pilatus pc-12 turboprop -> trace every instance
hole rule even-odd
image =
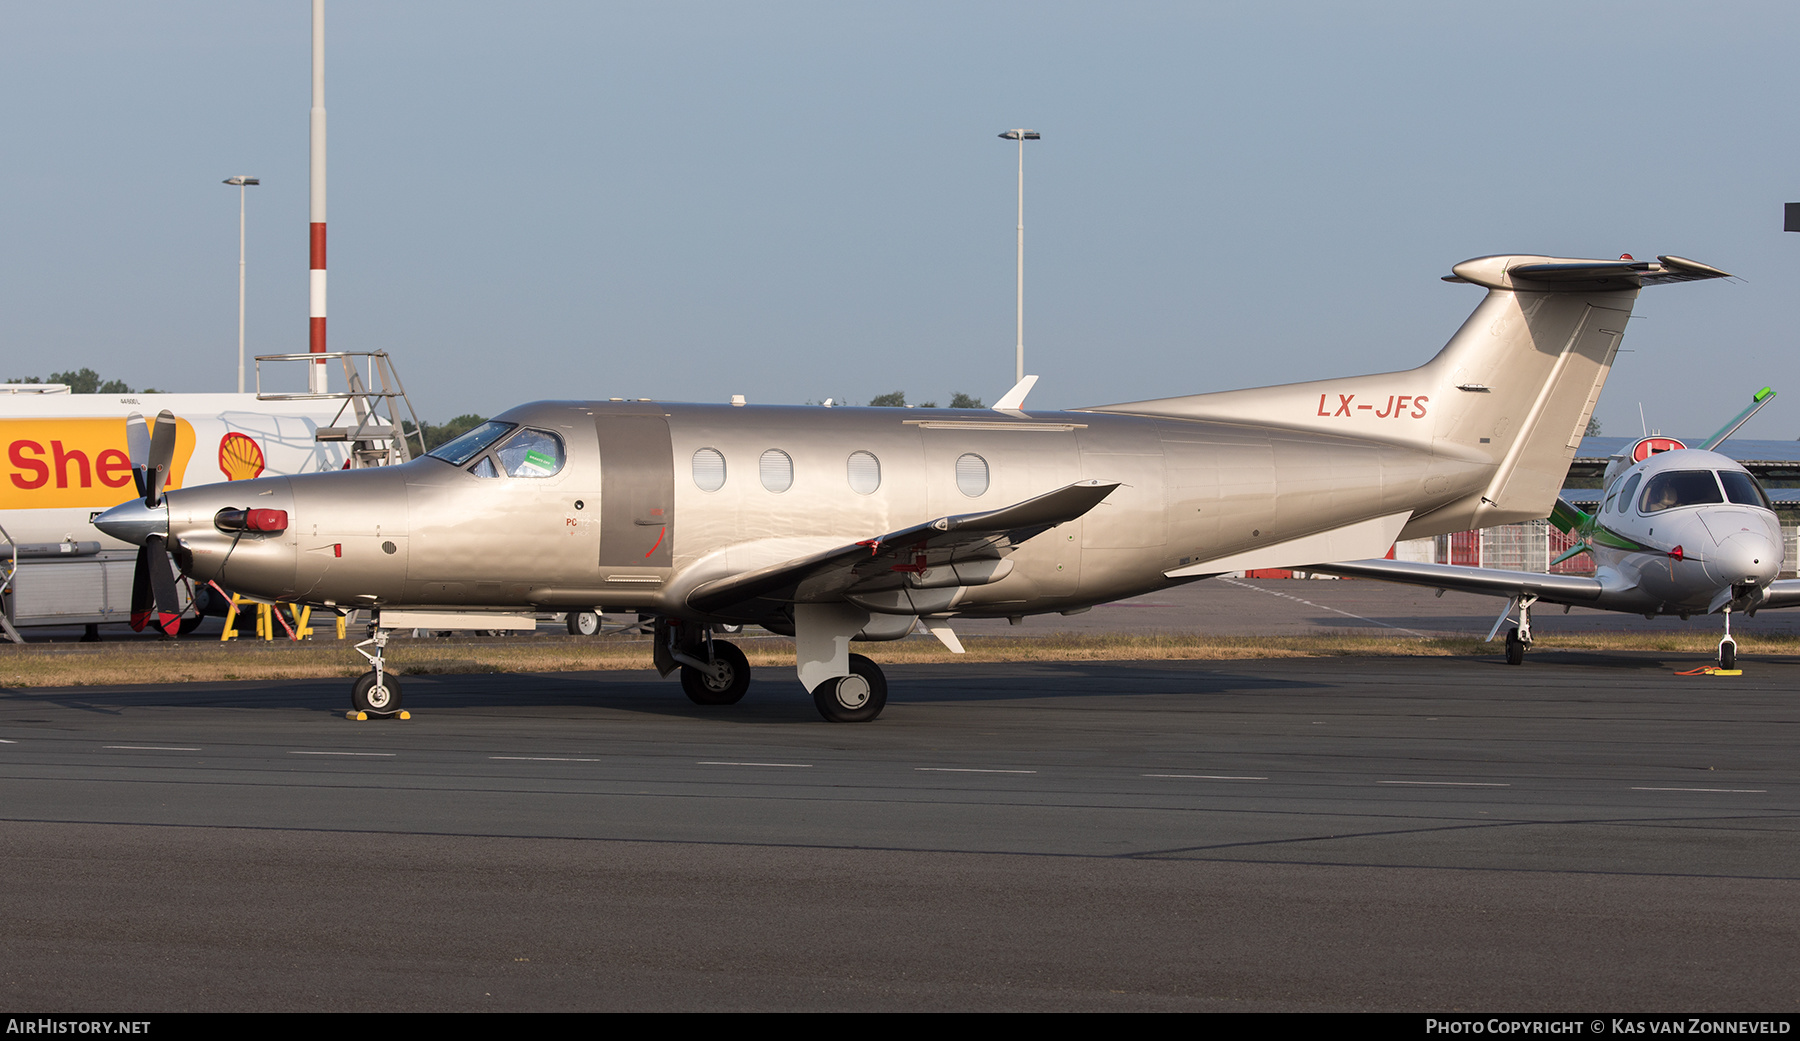
[[[430,613],[605,609],[655,615],[655,664],[699,704],[736,703],[751,680],[745,655],[714,633],[747,622],[795,637],[798,677],[829,721],[873,720],[887,699],[883,671],[848,642],[903,638],[921,621],[955,651],[952,619],[1066,612],[1229,571],[1382,555],[1395,540],[1544,517],[1552,507],[1642,286],[1724,277],[1726,272],[1682,258],[1589,260],[1510,255],[1464,261],[1447,280],[1485,287],[1484,300],[1430,362],[1407,371],[1054,412],[1025,410],[1026,379],[990,411],[551,401],[521,405],[426,456],[401,466],[253,480],[155,494],[112,508],[96,523],[141,545],[155,575],[169,553],[186,573],[260,598],[374,612],[371,638],[359,649],[374,668],[354,684],[355,705],[371,712],[397,709],[400,687],[383,668],[382,649],[392,628],[440,626]]]
[[[1376,559],[1317,565],[1309,570],[1511,598],[1487,638],[1491,639],[1516,608],[1520,622],[1506,634],[1507,661],[1517,666],[1532,643],[1530,609],[1541,602],[1659,616],[1723,613],[1725,630],[1717,651],[1720,668],[1735,669],[1737,646],[1730,629],[1731,612],[1800,606],[1800,580],[1776,580],[1784,564],[1785,544],[1779,520],[1762,486],[1741,464],[1713,450],[1775,395],[1765,388],[1745,411],[1696,450],[1668,437],[1645,437],[1610,459],[1603,478],[1602,507],[1593,516],[1558,500],[1550,518],[1559,529],[1576,534],[1581,541],[1558,560],[1589,552],[1597,563],[1594,576],[1540,573]]]

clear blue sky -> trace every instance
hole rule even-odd
[[[1021,125],[1044,133],[1027,152],[1027,351],[1037,407],[1072,406],[1406,367],[1434,353],[1480,296],[1437,280],[1455,261],[1490,253],[1685,255],[1732,270],[1743,280],[1646,291],[1598,413],[1608,434],[1635,433],[1640,400],[1653,428],[1706,433],[1768,383],[1786,393],[1745,435],[1800,436],[1800,361],[1790,343],[1800,235],[1780,233],[1782,202],[1800,199],[1794,60],[1800,5],[1768,3],[1248,4],[852,3],[331,3],[327,9],[332,346],[393,351],[418,407],[431,420],[549,397],[864,401],[889,389],[943,402],[956,389],[993,401],[1012,377],[1015,152],[997,133]],[[236,345],[236,194],[221,178],[250,174],[250,352],[302,351],[306,341],[309,3],[26,3],[0,5],[1,212],[0,293],[5,378],[85,365],[134,384],[182,390],[230,390]]]

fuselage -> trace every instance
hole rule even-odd
[[[537,402],[497,416],[491,444],[453,444],[403,466],[248,481],[169,493],[168,531],[193,576],[269,599],[351,607],[635,610],[694,617],[685,596],[702,583],[942,517],[997,509],[1087,478],[1122,483],[1099,507],[1020,546],[1003,580],[958,589],[941,613],[998,616],[1069,610],[1174,584],[1163,573],[1364,520],[1407,513],[1415,517],[1480,491],[1495,470],[1492,462],[1374,440],[1295,429],[1106,413],[685,405],[653,402]],[[285,510],[286,529],[268,533],[221,529],[219,510]]]
[[[1601,509],[1588,521],[1584,534],[1596,559],[1596,576],[1606,590],[1598,606],[1619,610],[1677,614],[1702,613],[1729,605],[1736,610],[1754,608],[1784,566],[1785,546],[1779,520],[1755,478],[1733,459],[1710,451],[1685,449],[1655,454],[1616,475],[1604,491]]]

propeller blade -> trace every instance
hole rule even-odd
[[[165,538],[159,535],[151,535],[147,539],[139,558],[148,572],[149,584],[153,594],[157,625],[170,637],[177,634],[181,619],[179,595]]]
[[[127,418],[127,442],[129,459],[139,498],[147,498],[149,493],[147,471],[151,440],[149,426],[140,412],[132,411]]]
[[[175,418],[171,412],[165,409],[157,415],[151,434],[149,453],[147,458],[150,487],[145,503],[153,507],[160,504],[175,450],[177,428]]]
[[[149,563],[149,548],[146,543],[137,553],[131,594],[129,623],[134,631],[142,631],[150,621],[154,606],[154,594],[151,585]]]

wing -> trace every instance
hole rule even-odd
[[[1054,526],[1079,518],[1107,497],[1119,484],[1088,479],[995,511],[946,517],[902,530],[702,584],[689,593],[687,605],[702,612],[714,612],[757,599],[789,603],[831,602],[852,595],[903,587],[911,577],[962,562],[1000,560],[1019,545]]]
[[[1554,603],[1593,603],[1605,592],[1602,583],[1591,577],[1516,571],[1378,559],[1308,566],[1305,570],[1357,578],[1364,578],[1505,597],[1529,594]]]
[[[1775,609],[1800,606],[1800,579],[1785,579],[1772,582],[1767,589],[1763,600],[1755,605],[1755,610]]]

